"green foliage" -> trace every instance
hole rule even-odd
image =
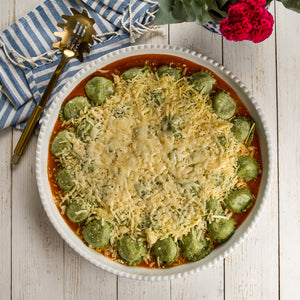
[[[177,23],[182,22],[182,21],[175,18],[172,13],[172,0],[159,0],[160,9],[159,10],[156,14],[155,21],[154,19],[154,24],[159,25],[164,24]]]
[[[226,11],[222,11],[220,8],[225,5],[229,1],[221,0],[163,0],[159,0],[160,8],[157,14],[154,22],[156,25],[169,23],[188,22],[195,22],[201,25],[203,22],[217,20],[226,17],[227,13]]]
[[[197,24],[201,24],[207,21],[212,21],[217,22],[227,17],[228,6],[238,1],[236,0],[158,0],[160,8],[156,15],[154,22],[155,25],[165,24],[185,22],[196,22]],[[277,0],[281,1],[286,8],[293,10],[300,13],[300,0]],[[269,5],[272,0],[267,0],[266,5]]]
[[[281,0],[281,1],[286,8],[290,9],[299,13],[300,13],[300,0]]]

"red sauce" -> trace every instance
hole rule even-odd
[[[158,54],[148,54],[146,55],[139,55],[122,59],[108,65],[101,69],[109,72],[103,72],[97,71],[88,76],[77,85],[71,93],[67,96],[62,105],[71,99],[77,96],[86,96],[84,88],[85,84],[92,78],[96,76],[101,76],[113,80],[113,76],[111,74],[121,75],[126,70],[133,67],[142,67],[146,65],[155,71],[159,66],[168,64],[173,67],[177,67],[185,69],[185,76],[201,70],[206,70],[212,73],[217,81],[215,89],[223,89],[229,92],[230,94],[235,100],[237,104],[237,115],[251,117],[249,112],[235,91],[224,81],[210,70],[193,62],[187,60],[180,57]],[[57,163],[54,156],[52,154],[49,146],[48,163],[48,177],[52,193],[55,200],[62,191],[56,183],[54,176],[57,167]],[[261,172],[263,167],[259,139],[256,130],[254,136],[251,146],[257,147],[254,156],[259,164]],[[248,184],[256,200],[258,194],[262,176],[262,172],[255,180],[251,180]],[[237,224],[237,228],[240,226],[250,213],[254,205],[244,213],[240,214],[233,213],[233,218]],[[62,123],[58,117],[50,139],[50,146],[57,133],[63,129]],[[147,264],[143,261],[138,267],[149,268],[159,268],[154,258],[152,256]],[[62,216],[70,228],[78,235],[80,225],[72,222],[64,215]],[[180,255],[171,266],[163,267],[166,268],[178,266],[190,262]],[[117,260],[108,255],[106,250],[96,250],[112,260]],[[218,244],[214,244],[213,248],[218,247]],[[56,200],[57,208],[61,211]]]

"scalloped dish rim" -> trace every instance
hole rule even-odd
[[[39,194],[46,213],[54,227],[61,236],[68,244],[72,248],[79,254],[90,262],[106,271],[110,272],[116,275],[132,279],[156,281],[161,280],[168,280],[178,278],[201,271],[216,264],[231,253],[248,235],[255,225],[261,214],[263,208],[265,204],[270,185],[272,169],[272,151],[270,134],[262,111],[257,102],[245,85],[234,75],[223,66],[212,59],[190,50],[183,48],[166,45],[138,45],[125,48],[109,53],[90,63],[78,72],[61,90],[56,97],[48,110],[44,119],[39,133],[36,152],[36,176]],[[48,179],[47,168],[49,141],[61,104],[69,93],[76,87],[79,82],[98,69],[123,58],[141,54],[162,54],[178,56],[196,63],[209,69],[232,87],[245,105],[256,122],[256,126],[260,141],[263,166],[263,174],[256,203],[248,217],[229,240],[218,247],[206,257],[199,261],[193,262],[170,268],[162,269],[150,269],[126,266],[112,261],[85,245],[81,240],[69,227],[62,217],[53,200]]]

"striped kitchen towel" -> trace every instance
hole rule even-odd
[[[65,14],[71,15],[71,6],[79,11],[86,9],[90,17],[94,18],[96,22],[94,26],[97,33],[94,45],[90,46],[92,51],[84,56],[84,63],[80,63],[77,59],[73,59],[67,64],[54,89],[47,105],[48,108],[51,101],[69,79],[71,77],[88,63],[111,51],[130,45],[138,37],[145,32],[154,29],[151,24],[159,7],[157,0],[47,0],[0,34],[0,129],[12,126],[23,129],[34,107],[38,103],[45,88],[61,57],[60,51],[52,47],[53,43],[59,40],[52,33],[63,30],[57,27],[57,22],[66,22],[60,17]]]

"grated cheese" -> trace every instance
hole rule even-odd
[[[128,82],[115,75],[114,79],[116,91],[103,105],[92,107],[75,120],[64,121],[63,125],[71,131],[68,138],[73,145],[73,151],[61,154],[60,163],[65,167],[73,169],[75,173],[75,187],[69,192],[64,192],[60,197],[60,205],[64,208],[67,203],[74,199],[84,204],[92,212],[91,217],[107,221],[114,226],[111,236],[111,246],[108,251],[116,257],[116,242],[126,233],[148,243],[149,248],[159,239],[173,236],[175,240],[180,239],[194,227],[201,231],[206,231],[206,202],[210,197],[222,201],[232,188],[245,185],[245,182],[236,176],[236,161],[240,155],[249,155],[249,151],[243,144],[236,141],[230,130],[232,125],[229,121],[220,119],[212,110],[209,96],[198,93],[188,82],[186,76],[175,82],[171,76],[159,78],[153,72],[145,72]],[[74,133],[76,127],[84,118],[93,118],[96,122],[87,141],[83,142]],[[225,149],[220,142],[218,136],[224,136],[227,142]],[[162,99],[153,101],[154,96],[161,95]],[[224,218],[221,216],[210,216],[209,218]]]

